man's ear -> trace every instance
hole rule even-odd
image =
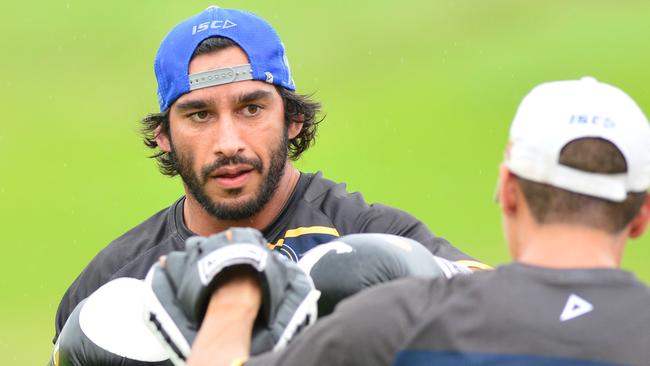
[[[504,215],[511,216],[517,213],[519,185],[515,177],[508,169],[505,164],[501,164],[499,174],[499,182],[497,190],[497,197],[501,206]]]
[[[288,132],[288,137],[290,140],[296,137],[301,131],[303,127],[304,123],[304,119],[305,119],[303,114],[298,115],[294,117],[293,116],[291,121],[289,124],[287,134]]]
[[[166,134],[162,132],[162,129],[160,125],[154,130],[154,134],[156,142],[160,150],[164,152],[170,152],[171,150],[171,146],[169,138]]]
[[[645,200],[639,211],[632,221],[629,225],[630,229],[628,234],[630,238],[635,238],[639,237],[644,233],[647,228],[650,221],[650,194],[646,194]]]

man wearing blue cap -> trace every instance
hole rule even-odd
[[[252,14],[237,10],[212,7],[178,24],[164,39],[156,56],[155,64],[160,112],[144,117],[142,129],[146,146],[156,150],[155,157],[163,174],[182,177],[186,194],[174,203],[115,240],[97,255],[67,290],[58,308],[56,320],[57,336],[74,307],[99,287],[113,279],[123,277],[143,278],[153,263],[161,256],[173,250],[183,249],[185,240],[194,235],[208,235],[236,226],[252,227],[262,231],[271,248],[297,262],[308,249],[348,233],[371,232],[388,233],[410,237],[425,245],[433,254],[472,266],[481,266],[440,238],[434,236],[424,224],[405,212],[379,204],[367,204],[359,193],[347,193],[344,186],[325,179],[319,174],[301,173],[291,164],[314,142],[320,105],[307,97],[296,93],[283,45],[277,34],[267,22]]]
[[[602,366],[650,364],[648,336],[650,332],[650,288],[632,273],[619,269],[627,239],[642,236],[650,222],[650,124],[639,106],[622,90],[588,77],[580,80],[567,80],[544,83],[534,88],[522,101],[513,121],[497,190],[506,241],[514,262],[492,270],[450,278],[406,278],[366,290],[338,304],[335,311],[299,335],[283,349],[250,358],[245,365],[394,365],[453,365]],[[242,365],[251,350],[252,324],[271,296],[263,296],[255,269],[246,271],[240,266],[238,274],[219,284],[213,294],[188,358],[187,366]],[[247,324],[248,334],[242,331],[242,324]]]

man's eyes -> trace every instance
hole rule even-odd
[[[210,114],[206,111],[199,111],[191,114],[189,116],[190,119],[196,122],[203,122],[207,120],[209,118]]]
[[[245,117],[253,117],[257,116],[261,113],[264,108],[262,106],[255,104],[244,105],[239,111],[239,114]],[[208,111],[196,111],[198,112],[193,112],[187,115],[189,119],[195,122],[204,122],[208,121],[211,117],[211,113]]]
[[[249,104],[251,105],[247,105],[242,109],[242,113],[246,116],[255,116],[259,114],[261,112],[262,108],[261,106],[253,104]]]

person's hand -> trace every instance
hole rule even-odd
[[[215,300],[214,307],[235,309],[239,305],[250,314],[255,315],[251,324],[238,324],[242,328],[252,329],[251,353],[256,354],[283,347],[301,327],[314,323],[317,314],[316,305],[319,294],[309,277],[296,265],[278,254],[268,251],[266,241],[257,230],[251,229],[234,228],[210,237],[195,237],[188,239],[186,251],[172,252],[160,263],[154,265],[147,276],[146,281],[151,287],[145,303],[148,323],[166,347],[173,363],[184,366],[210,303]],[[216,312],[215,322],[224,325],[218,318],[226,319],[229,315]],[[261,298],[257,298],[255,287],[252,278],[258,281]],[[242,276],[243,268],[252,275]]]
[[[186,366],[228,366],[236,359],[249,356],[253,325],[260,308],[262,296],[259,280],[256,271],[246,266],[237,266],[225,270],[219,281],[218,285],[212,295],[203,321],[192,347],[192,351]]]

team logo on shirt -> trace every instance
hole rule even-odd
[[[574,294],[571,294],[568,299],[564,308],[560,316],[560,321],[562,322],[570,320],[591,312],[594,308],[593,305],[584,299]]]
[[[336,229],[332,227],[320,226],[308,226],[306,227],[300,227],[292,229],[286,231],[283,238],[279,239],[276,243],[269,243],[268,248],[272,250],[278,251],[293,261],[298,262],[302,256],[302,254],[319,245],[337,239],[340,235]]]

